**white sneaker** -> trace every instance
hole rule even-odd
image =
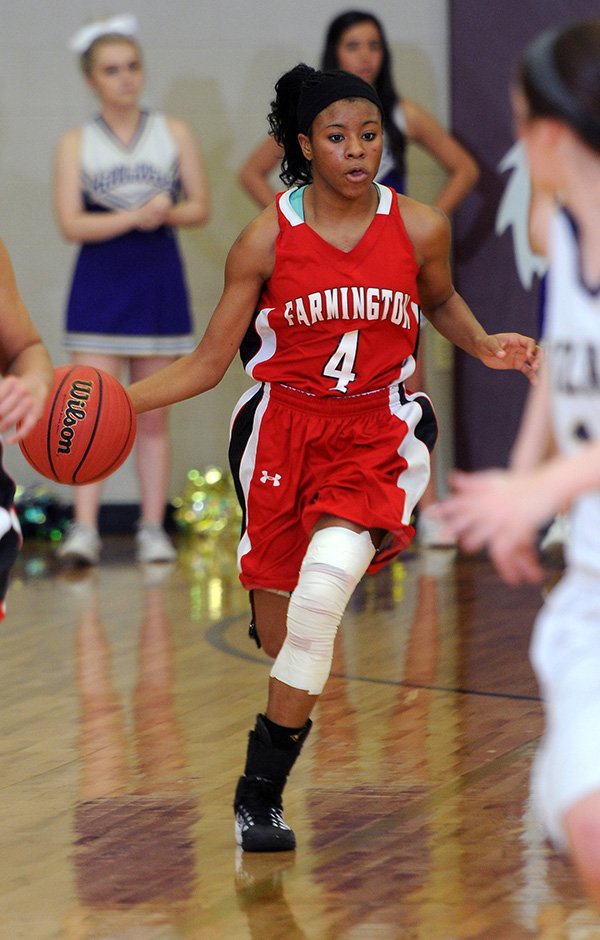
[[[57,556],[61,564],[65,567],[84,567],[98,564],[100,555],[101,541],[97,530],[93,527],[83,523],[75,522],[71,526],[57,550]]]
[[[425,548],[451,548],[456,546],[456,540],[452,533],[447,529],[442,521],[432,516],[430,507],[419,511],[416,529],[417,542],[420,547]]]
[[[150,562],[140,562],[140,571],[143,586],[149,588],[159,586],[166,582],[176,567],[175,561],[163,562],[159,564]]]
[[[172,562],[177,559],[177,553],[175,548],[160,524],[145,523],[140,525],[136,537],[136,548],[137,560],[143,563]]]

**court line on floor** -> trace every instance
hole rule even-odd
[[[332,672],[331,677],[351,681],[412,690],[420,690],[451,693],[470,696],[518,701],[541,702],[541,696],[530,694],[502,692],[432,684],[414,683],[407,680],[399,680],[365,676],[349,673]],[[226,637],[226,631],[235,623],[247,620],[245,614],[228,617],[212,625],[206,632],[206,639],[212,647],[227,655],[265,667],[270,665],[269,661],[263,656],[245,652],[228,641]],[[248,638],[248,643],[254,642]]]

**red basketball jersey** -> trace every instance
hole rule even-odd
[[[280,231],[276,243],[276,260],[272,277],[265,284],[252,328],[242,344],[241,353],[248,374],[257,381],[280,383],[320,397],[362,394],[406,380],[414,370],[414,353],[419,331],[419,312],[416,279],[418,270],[414,252],[399,211],[396,193],[377,183],[380,203],[372,222],[358,244],[349,253],[334,247],[308,226],[293,205],[303,194],[296,188],[276,197]]]

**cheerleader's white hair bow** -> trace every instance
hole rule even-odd
[[[89,23],[78,30],[69,41],[69,49],[76,53],[82,54],[88,50],[93,42],[101,36],[115,33],[137,39],[139,35],[139,25],[136,16],[132,14],[122,14]]]

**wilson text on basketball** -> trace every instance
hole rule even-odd
[[[71,386],[69,397],[62,421],[59,443],[57,449],[57,454],[70,454],[76,424],[86,418],[86,408],[93,386],[91,381],[75,380]]]

